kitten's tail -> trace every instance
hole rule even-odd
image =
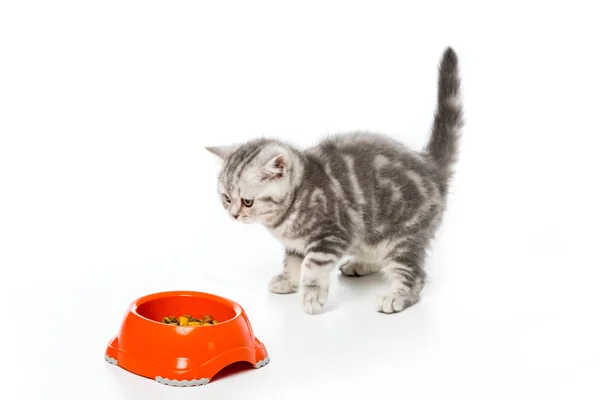
[[[439,67],[438,86],[438,95],[437,108],[433,124],[431,137],[426,147],[426,151],[437,163],[446,174],[451,174],[450,170],[457,158],[460,131],[463,125],[463,114],[462,105],[460,101],[460,79],[458,71],[458,57],[452,48],[448,47],[444,53]]]

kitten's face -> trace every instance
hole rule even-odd
[[[287,156],[278,147],[261,147],[261,145],[250,144],[237,147],[228,147],[208,148],[208,150],[218,155],[224,162],[218,181],[218,191],[223,207],[234,220],[246,223],[258,222],[265,223],[272,219],[276,218],[279,214],[289,192],[289,179],[286,169]]]

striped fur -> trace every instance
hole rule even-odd
[[[456,160],[459,135],[462,125],[462,111],[457,56],[449,47],[444,54],[439,68],[438,101],[430,139],[424,151],[417,152],[386,136],[367,133],[353,133],[331,136],[312,148],[300,150],[280,141],[269,139],[258,139],[236,146],[208,148],[225,161],[217,182],[224,207],[236,220],[263,223],[286,247],[284,270],[270,281],[269,290],[275,293],[289,293],[301,290],[304,311],[312,314],[321,312],[328,296],[330,272],[337,266],[347,276],[360,276],[380,271],[390,283],[390,291],[377,298],[376,310],[385,313],[398,312],[416,303],[425,280],[424,262],[426,250],[435,234],[444,212],[452,168]],[[251,207],[243,206],[242,198],[254,200]],[[351,261],[341,263],[347,255]]]

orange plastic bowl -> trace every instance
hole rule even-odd
[[[224,367],[237,362],[249,362],[257,369],[267,364],[269,359],[265,346],[255,337],[247,315],[240,305],[230,300],[211,294],[188,291],[176,291],[152,294],[135,300],[130,306],[122,322],[120,331],[116,337],[110,341],[105,354],[105,360],[130,372],[155,380],[160,383],[173,386],[197,386],[206,384]],[[198,316],[210,314],[219,322],[215,325],[190,327],[166,325],[162,321],[163,317],[171,315],[179,316],[188,314]]]

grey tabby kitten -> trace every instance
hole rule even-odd
[[[385,313],[399,312],[417,302],[425,280],[424,263],[426,251],[441,221],[445,208],[452,166],[456,160],[459,135],[463,124],[457,54],[447,47],[439,67],[437,106],[430,139],[424,151],[417,152],[386,136],[363,133],[354,133],[333,136],[306,150],[300,150],[278,140],[256,139],[240,145],[206,148],[224,161],[218,180],[218,189],[223,206],[236,221],[263,223],[285,246],[285,259],[282,272],[271,279],[268,287],[272,293],[291,293],[300,289],[304,311],[310,314],[321,313],[328,297],[330,273],[338,265],[343,275],[362,276],[381,271],[390,285],[389,292],[377,297],[376,310]]]

